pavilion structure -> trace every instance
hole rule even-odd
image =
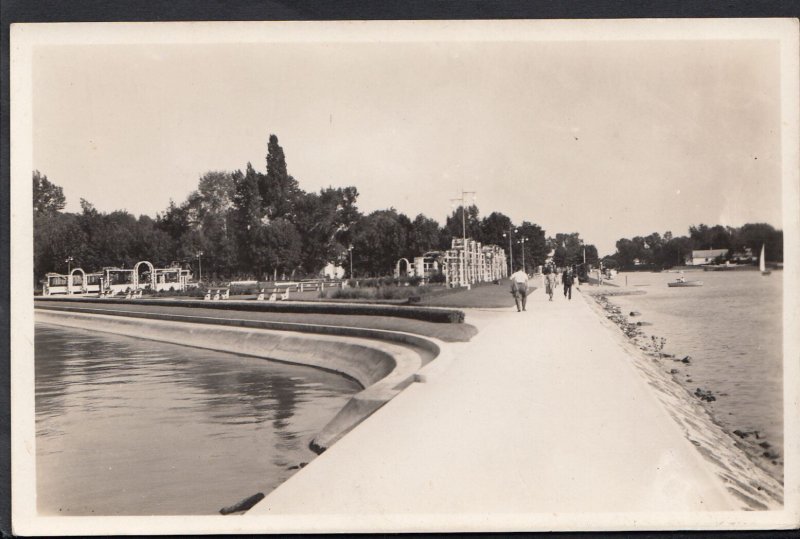
[[[148,289],[153,291],[170,290],[181,291],[197,285],[193,280],[192,271],[176,265],[165,268],[156,268],[149,261],[140,261],[132,268],[104,267],[100,272],[86,273],[82,268],[75,268],[68,274],[48,273],[45,277],[43,288],[43,296],[58,295],[115,295],[119,293],[134,292]]]

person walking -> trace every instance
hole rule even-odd
[[[553,301],[553,297],[554,291],[557,285],[557,280],[555,272],[551,271],[545,277],[545,292],[549,297],[549,301]]]
[[[511,282],[511,291],[513,295],[518,312],[526,310],[527,293],[528,285],[528,276],[522,269],[518,267],[517,271],[510,276]]]
[[[563,275],[562,279],[564,290],[564,296],[571,300],[571,296],[573,281],[573,275],[567,270]]]

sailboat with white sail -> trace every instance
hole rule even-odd
[[[771,271],[766,269],[765,258],[765,245],[763,244],[762,243],[762,247],[759,260],[759,268],[762,275],[767,275],[771,274]]]

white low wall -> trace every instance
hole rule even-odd
[[[415,373],[422,367],[422,357],[411,349],[397,344],[361,338],[245,328],[217,325],[168,321],[109,315],[79,313],[36,309],[35,314],[37,322],[116,334],[251,356],[320,368],[345,375],[359,382],[365,389],[354,396],[312,441],[312,448],[318,452],[323,451],[415,380]]]

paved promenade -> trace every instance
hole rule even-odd
[[[634,512],[642,511],[681,512],[732,510],[740,507],[677,426],[613,336],[578,292],[569,302],[560,294],[550,303],[541,288],[529,296],[527,312],[517,313],[515,308],[467,310],[467,321],[480,329],[471,342],[449,344],[455,358],[427,377],[427,382],[412,385],[253,508],[243,518],[265,515],[314,515],[313,522],[323,529],[355,530],[363,523],[366,528],[407,529],[423,515],[435,515],[457,527],[473,525],[492,528],[498,517],[509,524],[519,514]]]

